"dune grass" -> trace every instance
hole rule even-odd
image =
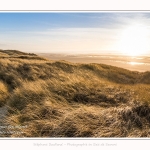
[[[5,135],[9,137],[150,137],[150,131],[149,127],[150,119],[150,87],[149,72],[142,73],[129,71],[129,70],[102,64],[75,64],[64,61],[51,61],[32,54],[28,54],[17,51],[5,51],[1,50],[0,52],[10,56],[6,58],[0,58],[0,105],[7,107],[8,112],[4,122],[8,125],[14,126],[16,132],[11,132],[9,128],[10,133]]]
[[[7,99],[9,95],[7,86],[5,86],[7,85],[2,82],[0,82],[0,107],[4,105],[6,103],[6,99]]]

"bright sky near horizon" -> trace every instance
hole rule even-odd
[[[119,53],[126,54],[132,56],[140,55],[145,54],[150,54],[150,12],[26,12],[19,12],[15,13],[9,12],[5,13],[0,11],[0,49],[15,49],[26,52],[53,53],[72,53],[85,54],[92,53],[96,54],[107,53]]]

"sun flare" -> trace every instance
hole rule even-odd
[[[123,30],[119,43],[119,51],[124,54],[126,55],[133,56],[137,56],[145,54],[148,50],[148,31],[147,26],[138,24],[136,24],[131,26],[130,26],[127,28]]]

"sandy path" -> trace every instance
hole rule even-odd
[[[2,106],[4,107],[0,107],[0,125],[3,124],[3,120],[4,120],[7,113],[7,109],[6,106]]]
[[[0,137],[5,137],[6,133],[5,135],[6,129],[6,127],[5,129],[6,125],[4,122],[7,112],[7,110],[6,106],[2,106],[4,107],[0,107]],[[4,134],[3,135],[3,133],[4,133]]]

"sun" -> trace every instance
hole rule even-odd
[[[119,43],[119,51],[124,54],[126,55],[133,56],[139,56],[145,54],[148,50],[148,31],[147,26],[139,24],[135,24],[128,27],[129,28],[124,29],[121,35]]]

